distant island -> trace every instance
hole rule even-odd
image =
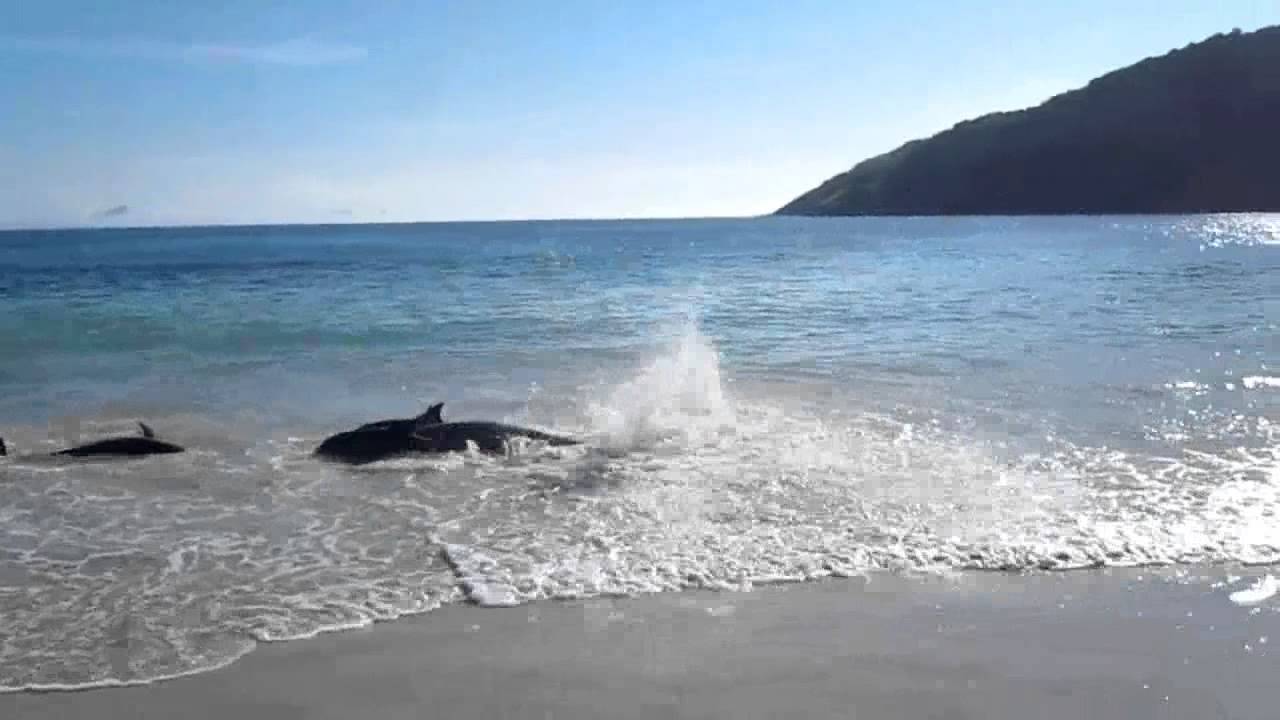
[[[1248,33],[1223,34],[1101,76],[1083,88],[1060,94],[1034,108],[986,115],[860,163],[785,205],[777,215],[885,215],[1177,213],[1244,211],[1280,211],[1280,25]]]

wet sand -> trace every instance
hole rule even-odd
[[[47,718],[234,718],[241,720],[304,718],[878,718],[1140,719],[1275,718],[1280,702],[1275,689],[1280,672],[1280,596],[1251,607],[1234,605],[1227,596],[1247,581],[1214,588],[1229,575],[1258,575],[1266,572],[1209,567],[1189,572],[1121,570],[1028,575],[966,574],[948,581],[883,577],[761,588],[749,593],[688,593],[610,600],[538,603],[515,608],[450,607],[424,616],[301,641],[266,645],[223,670],[146,686],[78,692],[0,695],[0,717],[39,720]]]

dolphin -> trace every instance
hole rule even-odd
[[[55,456],[87,457],[96,456],[141,456],[157,454],[168,454],[184,452],[185,448],[156,438],[154,431],[145,423],[139,421],[140,435],[109,438],[51,453]],[[4,441],[0,438],[0,456],[7,455],[7,450]]]
[[[481,451],[493,454],[505,453],[511,437],[522,437],[555,445],[578,445],[579,441],[527,428],[488,421],[442,422],[442,402],[430,407],[426,413],[410,420],[392,420],[369,423],[356,429],[331,436],[322,442],[315,452],[319,456],[352,464],[362,464],[410,453],[441,453],[466,450],[471,443]]]
[[[429,407],[425,412],[414,418],[382,420],[364,424],[353,430],[343,432],[326,438],[314,451],[316,455],[330,459],[356,464],[363,464],[415,451],[415,443],[411,435],[417,427],[441,423],[442,402]]]
[[[441,422],[442,423],[414,428],[413,437],[417,445],[415,449],[420,452],[442,452],[463,451],[473,444],[482,452],[493,454],[503,454],[508,450],[510,438],[521,437],[555,446],[569,446],[582,444],[578,440],[524,427],[488,421]]]

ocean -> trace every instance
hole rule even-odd
[[[1179,217],[963,218],[785,218],[79,230],[0,233],[0,431],[11,453],[0,462],[0,689],[69,688],[136,683],[217,668],[266,643],[367,625],[460,602],[502,607],[535,600],[722,589],[878,573],[1062,572],[1100,566],[1280,563],[1280,217],[1259,214]],[[583,438],[580,448],[518,444],[506,458],[469,453],[401,458],[355,468],[319,462],[309,453],[324,436],[376,419],[411,416],[442,400],[446,419],[501,419]],[[40,454],[108,435],[133,433],[140,419],[189,453],[129,460],[65,461]]]

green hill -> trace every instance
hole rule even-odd
[[[987,115],[865,161],[788,203],[777,213],[797,215],[871,215],[1169,213],[1229,211],[1280,211],[1280,29],[1280,25],[1248,33],[1223,34],[1098,77],[1085,87],[1059,95],[1032,109]]]

